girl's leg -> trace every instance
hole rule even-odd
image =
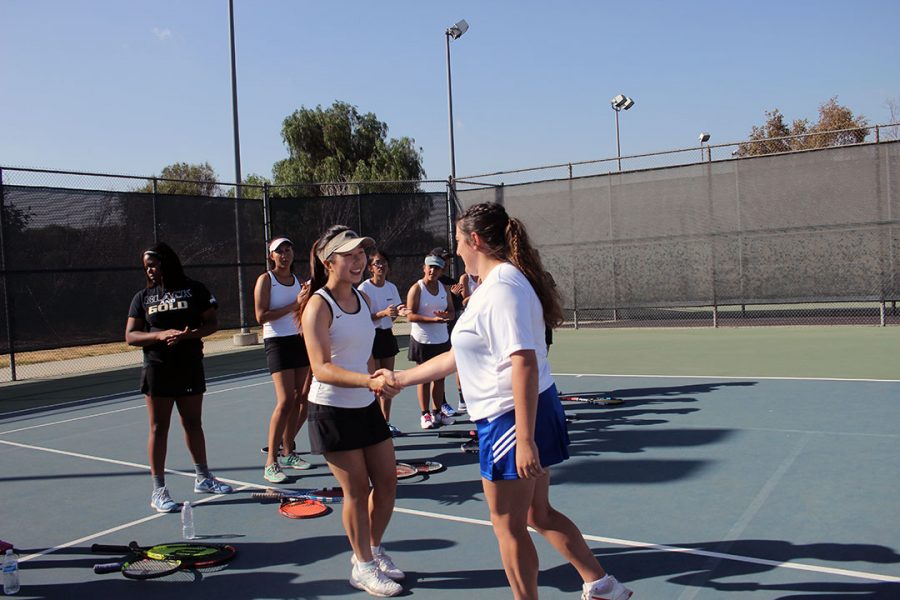
[[[379,359],[375,359],[375,365],[376,369],[384,368],[393,371],[395,363],[395,356],[388,357]],[[392,399],[384,398],[380,398],[382,413],[385,419],[385,421],[390,422],[390,416],[392,401]]]
[[[185,434],[185,441],[195,465],[207,465],[205,437],[202,425],[202,393],[188,396],[180,396],[174,400],[177,407]]]
[[[369,498],[370,542],[371,546],[379,546],[392,515],[395,503],[397,482],[395,465],[396,459],[392,439],[387,439],[375,445],[364,448],[364,452],[368,475],[372,483],[372,488]]]
[[[439,412],[445,400],[445,395],[444,391],[445,385],[445,381],[443,377],[436,380],[431,383],[431,392],[433,408],[434,411]]]
[[[530,535],[527,530],[528,515],[534,492],[535,480],[525,479],[493,481],[482,479],[483,486],[490,511],[491,519],[498,542],[502,562],[515,599],[520,600],[536,600],[538,596],[537,576],[538,568],[538,557]]]
[[[148,410],[149,422],[148,451],[151,473],[154,477],[164,477],[165,465],[167,450],[167,442],[171,415],[176,399],[169,397],[153,397],[146,394],[145,399]]]
[[[342,515],[343,524],[354,553],[359,561],[366,562],[373,560],[370,544],[371,534],[369,511],[369,479],[365,454],[363,449],[325,453],[325,460],[344,492]]]
[[[549,500],[549,470],[544,475],[536,480],[531,505],[528,512],[528,524],[536,530],[569,562],[575,567],[584,582],[596,581],[604,576],[605,572],[587,545],[579,529],[569,518],[552,507]]]
[[[290,420],[291,413],[296,403],[296,389],[297,385],[294,369],[286,369],[272,374],[276,397],[276,405],[270,418],[267,442],[268,442],[268,453],[265,466],[277,463],[278,447],[281,442]],[[290,447],[283,449],[289,453]]]

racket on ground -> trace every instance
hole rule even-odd
[[[280,502],[287,498],[296,499],[294,500],[305,499],[314,500],[324,504],[339,503],[343,501],[344,496],[342,488],[338,487],[332,487],[330,488],[322,488],[302,490],[295,490],[276,488],[269,488],[262,492],[255,492],[251,494],[251,498],[263,501]]]
[[[317,517],[329,512],[329,507],[325,504],[319,501],[306,498],[297,498],[285,497],[281,502],[279,508],[279,513],[283,516],[293,519],[303,519]]]
[[[404,463],[412,467],[420,474],[427,474],[439,472],[444,469],[444,466],[440,463],[436,461],[425,460],[423,461],[412,461]]]
[[[181,560],[159,560],[146,557],[142,552],[131,555],[123,561],[108,563],[96,564],[93,568],[94,573],[101,574],[121,572],[123,576],[130,579],[143,580],[153,579],[169,575],[179,570],[182,566]]]
[[[479,441],[477,437],[462,444],[460,448],[463,452],[467,453],[476,454],[479,452]]]
[[[585,403],[600,406],[613,406],[623,404],[624,400],[614,397],[608,393],[602,392],[582,392],[584,393],[561,394],[559,397],[561,401],[565,401]]]
[[[175,560],[180,561],[180,569],[201,569],[219,566],[223,565],[232,560],[236,554],[236,549],[233,545],[196,542],[176,542],[143,547],[139,546],[135,541],[127,546],[93,544],[91,550],[96,553],[119,554],[128,553],[160,561],[167,560]]]
[[[413,466],[409,464],[401,462],[396,462],[396,471],[397,479],[405,479],[413,477],[419,474],[419,471]]]
[[[478,437],[478,434],[476,430],[454,430],[450,431],[440,431],[437,433],[438,437],[451,438],[461,438],[474,439]]]

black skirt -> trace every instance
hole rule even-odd
[[[298,335],[264,338],[264,344],[267,364],[270,374],[282,371],[299,368],[308,367],[310,364],[303,337]]]
[[[318,404],[310,402],[307,426],[309,433],[311,453],[318,454],[359,449],[374,445],[392,437],[377,401],[374,401],[366,407],[350,409]]]

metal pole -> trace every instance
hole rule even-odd
[[[451,254],[455,254],[455,238],[454,231],[456,216],[456,176],[454,130],[453,119],[451,66],[450,49],[450,31],[446,30],[445,36],[448,102],[448,119],[450,166],[450,173],[447,196],[448,206],[448,248]],[[454,258],[450,265],[450,276],[456,279],[456,262]]]
[[[12,300],[9,287],[9,278],[6,272],[7,238],[5,230],[5,210],[3,176],[3,171],[0,167],[0,270],[3,274],[4,310],[6,322],[6,330],[9,352],[11,381],[17,381],[13,332],[12,311]]]
[[[616,135],[617,153],[618,171],[621,172],[621,152],[620,148],[619,125],[619,111],[614,108],[615,115],[616,121]]]
[[[455,155],[453,117],[452,96],[451,61],[450,56],[450,31],[445,32],[446,50],[447,79],[448,101],[449,144],[450,156],[451,178],[451,186],[455,186],[456,174]]]
[[[234,206],[236,259],[238,264],[237,270],[239,309],[239,316],[241,327],[241,334],[249,334],[244,294],[243,272],[241,267],[242,259],[240,228],[240,201],[242,197],[239,131],[236,68],[236,58],[234,28],[233,0],[228,1],[231,72],[234,156],[236,189]]]
[[[152,180],[152,191],[153,195],[152,200],[153,230],[154,245],[159,242],[158,201],[158,181],[155,176]]]

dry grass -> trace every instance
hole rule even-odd
[[[137,348],[121,342],[52,349],[30,352],[16,352],[16,365],[32,364],[65,360],[122,353],[136,350]],[[221,330],[203,339],[207,341],[229,339],[241,330]],[[0,356],[0,368],[10,367],[10,359],[8,354]],[[257,332],[262,328],[251,328],[251,332]]]

